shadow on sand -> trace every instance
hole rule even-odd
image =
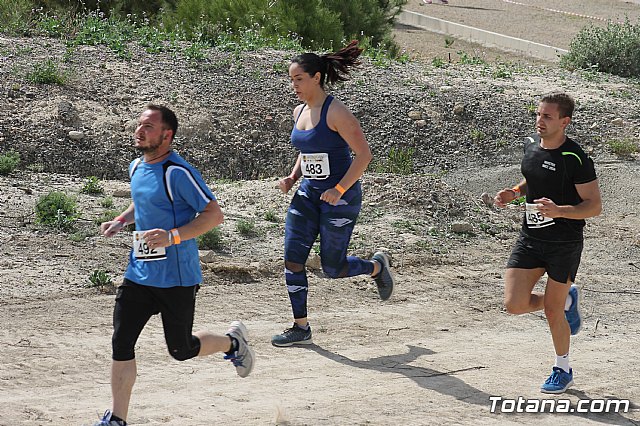
[[[490,397],[491,395],[469,385],[454,375],[461,372],[486,368],[482,366],[474,366],[451,371],[442,371],[409,365],[419,357],[425,355],[432,355],[436,353],[430,349],[411,345],[406,345],[409,349],[408,353],[384,356],[362,361],[353,360],[343,355],[329,351],[313,343],[305,348],[311,350],[326,358],[346,366],[388,373],[396,373],[411,379],[422,388],[432,390],[441,394],[453,397],[462,402],[484,406],[488,412],[491,405]],[[570,404],[573,412],[564,414],[554,413],[553,416],[573,416],[587,419],[605,424],[626,425],[640,425],[640,422],[630,419],[619,413],[577,413],[577,404]],[[606,398],[592,398],[582,391],[575,389],[569,389],[566,393],[582,400],[603,400]],[[542,413],[513,414],[517,416],[531,416],[535,417],[549,415]],[[631,403],[629,409],[638,410],[637,404]],[[552,396],[541,394],[540,398],[552,398]],[[608,395],[607,399],[617,399]],[[499,413],[499,415],[511,415],[507,413]],[[562,399],[562,394],[557,396]]]

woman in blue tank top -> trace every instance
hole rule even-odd
[[[346,254],[353,229],[361,207],[362,194],[359,180],[373,157],[358,121],[343,103],[326,93],[324,85],[346,80],[351,67],[360,64],[357,60],[362,51],[354,41],[338,52],[321,55],[305,53],[294,58],[289,68],[292,87],[299,99],[304,103],[295,108],[293,115],[294,126],[291,135],[292,144],[300,153],[290,175],[280,180],[279,187],[286,194],[301,177],[302,181],[291,202],[287,215],[285,230],[285,279],[294,317],[294,325],[280,334],[272,337],[273,346],[286,346],[312,343],[312,336],[307,317],[307,301],[308,285],[305,266],[309,253],[317,237],[320,236],[320,255],[324,273],[332,279],[368,274],[375,279],[381,300],[387,300],[393,292],[394,280],[389,269],[389,258],[384,252],[376,252],[370,261]]]

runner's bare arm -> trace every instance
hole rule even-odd
[[[505,207],[508,203],[525,194],[526,194],[527,187],[526,180],[522,180],[519,184],[512,188],[506,188],[498,192],[494,198],[494,203],[500,207]]]
[[[533,201],[542,205],[539,209],[545,216],[553,218],[560,217],[571,219],[585,219],[591,217],[598,216],[602,210],[602,201],[597,178],[596,180],[588,183],[575,185],[577,191],[583,201],[576,205],[564,205],[558,206],[551,200],[544,198]]]
[[[287,193],[292,187],[302,174],[301,167],[301,158],[299,154],[298,157],[290,175],[280,180],[278,184],[280,189],[283,193]]]
[[[209,202],[203,211],[190,222],[178,228],[181,240],[186,240],[194,238],[210,230],[219,225],[223,222],[223,214],[217,201],[214,200]]]
[[[100,233],[107,237],[111,237],[116,234],[123,228],[128,224],[132,224],[135,220],[134,209],[134,205],[132,202],[125,211],[112,221],[104,222],[100,225]]]

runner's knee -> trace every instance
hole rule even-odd
[[[285,261],[285,268],[290,271],[294,273],[304,272],[304,265],[302,264],[289,261]]]
[[[168,351],[173,358],[179,361],[184,361],[196,357],[200,351],[200,341],[197,337],[192,335],[189,340],[178,343],[172,342],[167,342]]]
[[[115,339],[112,339],[112,359],[116,361],[128,361],[134,359],[135,357],[134,345],[128,344],[120,342]]]
[[[529,305],[528,301],[524,302],[522,301],[518,301],[514,299],[506,298],[504,302],[505,307],[508,313],[516,315],[523,314],[529,312],[528,309]]]
[[[324,263],[322,265],[323,272],[330,278],[342,278],[346,276],[348,271],[348,264],[349,263],[345,262],[341,265],[337,266]]]

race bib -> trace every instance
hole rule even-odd
[[[166,259],[166,252],[165,247],[159,247],[154,249],[150,249],[148,245],[144,240],[143,235],[145,231],[133,231],[133,249],[135,258],[140,261],[153,261]]]
[[[327,153],[314,153],[312,154],[301,154],[301,161],[302,177],[309,179],[323,180],[328,178],[330,174],[329,157]]]
[[[526,209],[525,213],[527,226],[530,228],[541,228],[549,226],[556,224],[555,223],[553,218],[545,217],[538,209],[537,204],[526,203]]]

